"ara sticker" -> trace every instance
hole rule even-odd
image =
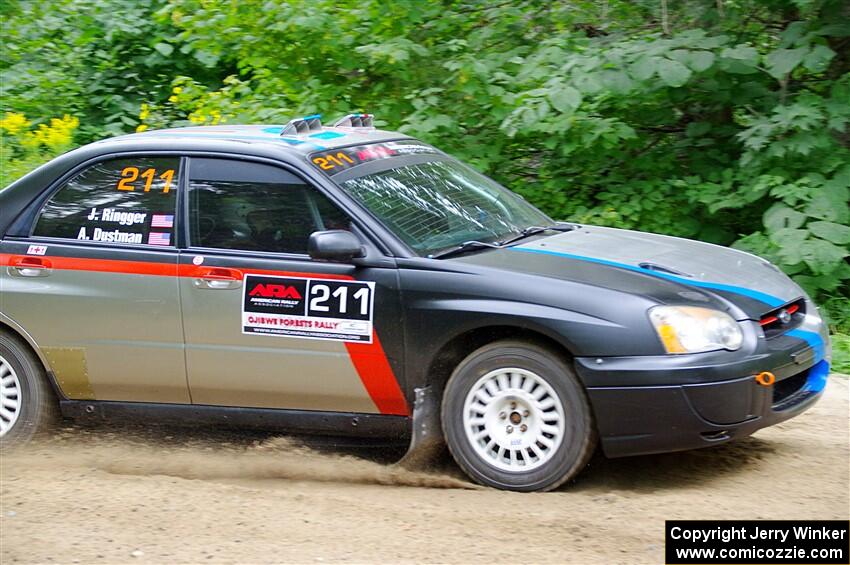
[[[292,277],[261,276],[248,274],[243,287],[242,333],[253,334],[367,343],[372,341],[373,320],[374,282]]]
[[[45,255],[47,251],[48,247],[43,245],[29,245],[27,252],[28,255]]]

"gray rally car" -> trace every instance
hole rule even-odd
[[[716,445],[800,414],[820,398],[829,370],[829,337],[816,307],[798,286],[767,261],[735,250],[667,236],[553,221],[516,195],[431,146],[398,133],[373,129],[371,115],[353,113],[327,128],[313,115],[282,126],[213,126],[146,132],[93,143],[55,159],[0,192],[0,443],[24,442],[57,416],[228,425],[411,441],[410,461],[445,441],[458,464],[478,483],[514,490],[550,490],[579,473],[598,444],[611,457]]]

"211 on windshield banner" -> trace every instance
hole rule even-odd
[[[681,521],[665,521],[665,562],[669,565],[736,564],[746,565],[753,564],[765,565],[773,564],[849,565],[850,561],[850,531],[848,521],[832,520],[797,521],[789,520],[760,520],[716,521],[685,520]]]

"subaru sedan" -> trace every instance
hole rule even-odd
[[[314,115],[279,125],[193,127],[146,132],[96,142],[60,156],[0,192],[0,440],[5,448],[45,432],[58,417],[119,422],[126,419],[205,426],[232,426],[410,442],[407,462],[423,461],[443,444],[473,481],[497,488],[525,491],[553,489],[580,473],[598,446],[609,458],[720,445],[800,414],[819,399],[826,383],[830,357],[827,331],[816,306],[792,280],[767,261],[738,250],[662,235],[555,221],[517,195],[432,146],[399,133],[374,129],[370,114],[350,114],[328,128]]]

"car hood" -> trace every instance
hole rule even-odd
[[[757,318],[766,311],[802,297],[804,293],[791,279],[770,263],[753,255],[725,247],[686,239],[649,233],[593,226],[582,226],[575,230],[541,238],[502,250],[497,254],[501,268],[541,275],[652,296],[666,302],[691,295],[708,293],[733,303],[750,317]]]

